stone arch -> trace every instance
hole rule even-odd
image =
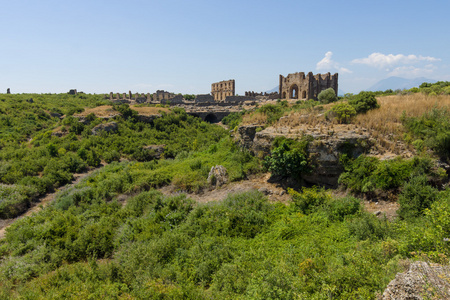
[[[207,115],[206,116],[204,120],[205,121],[211,123],[218,123],[219,121],[216,115],[212,113],[211,113]]]
[[[299,90],[297,85],[296,84],[292,84],[294,85],[291,85],[289,92],[289,98],[292,99],[297,99],[299,98],[298,94]]]
[[[306,91],[303,91],[302,94],[302,98],[305,99],[306,99]]]
[[[283,92],[282,94],[282,98],[285,99],[286,99],[286,92]]]

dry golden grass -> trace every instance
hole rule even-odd
[[[405,95],[385,96],[377,98],[380,108],[359,115],[348,125],[338,125],[336,120],[327,120],[324,115],[324,112],[330,110],[334,103],[323,106],[324,110],[320,111],[310,109],[293,112],[279,120],[274,126],[276,128],[290,128],[289,132],[303,132],[301,131],[324,133],[331,131],[337,132],[342,131],[353,131],[357,133],[366,132],[377,142],[374,146],[375,151],[381,154],[390,153],[397,155],[409,155],[415,151],[413,146],[403,142],[403,135],[405,131],[401,121],[403,113],[408,117],[418,117],[429,111],[434,107],[450,109],[450,95],[429,96],[422,94],[412,94],[410,95]]]
[[[419,93],[415,94],[407,95],[386,96],[377,98],[380,105],[379,109],[372,110],[364,114],[358,115],[354,121],[355,124],[368,129],[373,132],[379,135],[403,135],[404,129],[401,123],[401,119],[403,112],[409,117],[417,117],[422,115],[434,107],[443,108],[450,108],[450,95],[429,96]]]
[[[169,113],[170,111],[170,109],[169,108],[161,107],[141,107],[131,106],[130,108],[137,111],[139,114],[140,115],[150,116],[152,115],[161,114],[162,112]]]
[[[84,117],[90,114],[90,113],[94,113],[96,117],[108,117],[113,116],[118,114],[118,112],[114,110],[113,110],[112,106],[108,105],[102,105],[104,106],[100,106],[93,108],[85,109],[82,113],[76,114],[74,114],[74,116],[79,117]]]
[[[244,115],[243,118],[242,125],[262,125],[262,126],[266,125],[267,121],[267,115],[263,113],[259,112],[255,112],[253,113]]]
[[[102,105],[104,106],[100,106],[93,108],[86,109],[82,113],[76,114],[73,116],[80,117],[84,117],[90,114],[90,113],[94,113],[96,117],[110,117],[120,114],[111,107],[113,106],[107,105]],[[170,112],[170,109],[162,107],[142,107],[130,106],[130,108],[138,112],[139,115],[149,116],[154,115],[161,114],[161,112]]]

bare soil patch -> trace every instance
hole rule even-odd
[[[286,203],[289,201],[290,197],[280,185],[276,183],[269,183],[270,173],[251,176],[248,180],[244,180],[237,182],[232,182],[215,189],[209,190],[205,190],[198,194],[192,194],[186,193],[187,196],[200,203],[205,203],[213,201],[219,201],[223,200],[231,193],[238,193],[253,190],[258,190],[265,194],[271,202],[277,202],[275,201]],[[159,189],[164,195],[171,196],[179,194],[184,192],[176,189],[173,185],[170,185]]]

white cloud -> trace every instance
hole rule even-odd
[[[328,71],[333,70],[337,70],[342,73],[352,73],[352,71],[346,68],[340,66],[340,64],[332,60],[332,55],[334,54],[330,51],[328,51],[323,59],[316,64],[316,69],[319,70],[324,70]]]
[[[432,62],[439,61],[441,59],[428,56],[407,55],[399,54],[395,55],[391,54],[386,55],[384,54],[375,52],[371,54],[365,58],[353,59],[352,63],[369,65],[370,66],[378,68],[387,68],[392,67],[396,65],[412,64],[420,62]]]
[[[399,76],[409,78],[413,78],[417,77],[428,76],[432,74],[437,68],[433,65],[429,64],[424,67],[425,68],[420,68],[412,66],[404,66],[398,67],[392,70],[388,75],[391,76]]]

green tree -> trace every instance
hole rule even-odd
[[[362,91],[352,99],[350,101],[349,99],[349,104],[353,106],[355,109],[357,113],[365,113],[370,110],[372,109],[379,108],[379,105],[375,96],[375,93],[371,92]]]
[[[321,91],[318,95],[318,100],[323,103],[329,103],[333,102],[337,100],[336,94],[333,88],[328,88],[328,89]]]

